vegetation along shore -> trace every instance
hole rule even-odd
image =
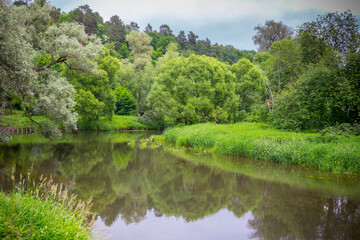
[[[353,136],[335,135],[327,133],[297,133],[274,129],[265,124],[251,123],[239,123],[235,124],[224,125],[216,124],[199,124],[190,126],[178,127],[170,129],[164,132],[165,139],[170,142],[185,146],[189,146],[197,148],[206,148],[211,149],[217,153],[244,156],[274,162],[289,164],[295,164],[338,172],[360,173],[360,137]]]

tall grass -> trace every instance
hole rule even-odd
[[[93,239],[93,234],[91,230],[94,219],[94,215],[89,210],[91,206],[91,200],[85,202],[78,200],[75,195],[70,195],[65,187],[61,184],[54,183],[52,179],[41,177],[38,182],[32,181],[29,174],[25,178],[20,175],[20,177],[12,192],[8,193],[0,192],[0,239]],[[15,182],[14,174],[15,170],[13,168],[12,177],[13,182]]]
[[[170,129],[164,132],[165,139],[169,142],[176,143],[180,145],[189,146],[200,148],[210,148],[217,153],[242,156],[259,159],[267,161],[306,166],[319,168],[336,172],[343,172],[360,173],[360,137],[346,136],[323,135],[314,133],[301,133],[289,132],[273,129],[264,124],[252,123],[238,123],[236,124],[223,125],[209,124],[200,124]]]

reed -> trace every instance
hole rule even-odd
[[[270,128],[268,125],[256,123],[240,123],[224,125],[207,123],[169,129],[163,133],[166,140],[180,145],[198,148],[209,148],[218,153],[223,154],[242,156],[268,161],[289,164],[294,164],[338,172],[360,173],[360,137],[351,136],[333,135],[323,135],[316,133],[305,133],[289,132]]]
[[[15,180],[15,168],[13,168],[11,177],[14,184],[14,188],[12,192],[7,193],[0,191],[0,239],[92,239],[96,236],[91,231],[95,216],[90,210],[91,204],[91,199],[86,202],[80,200],[73,194],[69,194],[68,190],[62,183],[55,183],[51,177],[48,178],[41,176],[38,181],[32,180],[30,169],[26,177],[21,175]]]

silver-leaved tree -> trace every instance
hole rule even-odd
[[[52,137],[60,135],[59,126],[69,129],[76,129],[77,113],[73,111],[75,104],[74,98],[75,92],[74,87],[64,78],[59,76],[59,65],[64,64],[70,69],[85,72],[93,72],[96,67],[95,59],[99,56],[102,46],[100,42],[96,37],[87,35],[84,31],[84,27],[76,23],[63,22],[57,25],[51,24],[50,17],[51,6],[47,3],[41,4],[37,1],[28,6],[19,6],[11,5],[9,1],[0,0],[0,7],[0,112],[1,116],[7,104],[6,100],[7,96],[16,95],[22,99],[28,117],[33,123],[38,125],[40,130],[45,136]],[[38,108],[47,119],[42,122],[37,122],[31,118],[30,109]]]

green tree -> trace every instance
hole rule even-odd
[[[125,39],[126,33],[125,26],[121,19],[116,15],[115,15],[111,17],[110,20],[105,23],[105,25],[107,28],[107,33],[109,38],[109,42],[113,42],[115,45],[115,50],[119,52],[119,50],[125,43]],[[120,53],[120,54],[124,56],[124,55]]]
[[[263,81],[264,75],[247,59],[243,58],[235,64],[231,66],[231,71],[236,74],[235,86],[236,90],[235,91],[238,96],[239,96],[241,109],[243,111],[249,109],[252,99],[257,91],[260,91]]]
[[[144,33],[140,33],[136,31],[133,30],[126,36],[126,40],[129,44],[129,46],[131,50],[132,59],[134,66],[136,70],[144,70],[145,66],[151,61],[151,54],[153,49],[150,45],[151,39],[148,35]]]
[[[72,85],[62,78],[59,77],[58,73],[50,68],[55,65],[62,63],[71,69],[75,69],[85,71],[92,71],[93,65],[90,61],[98,56],[101,45],[96,37],[88,37],[84,32],[82,27],[74,23],[62,23],[50,26],[43,24],[49,22],[51,7],[47,4],[41,5],[34,3],[28,7],[24,6],[10,6],[4,1],[0,1],[1,17],[1,33],[0,58],[1,66],[0,70],[1,80],[0,87],[1,99],[5,98],[9,95],[16,94],[22,97],[27,114],[31,121],[39,125],[46,136],[48,131],[57,135],[60,133],[56,126],[60,124],[67,128],[76,128],[77,114],[72,111],[75,104],[74,100],[74,90]],[[29,109],[35,105],[38,107],[48,119],[52,121],[52,125],[38,123],[31,118]],[[45,65],[39,67],[37,62],[35,56],[46,56],[47,54],[51,56]]]
[[[129,115],[134,112],[135,109],[136,111],[136,101],[132,95],[130,91],[123,87],[117,87],[119,88],[115,89],[116,101],[116,107],[115,114],[120,115]]]
[[[335,12],[331,13],[327,13],[324,15],[320,15],[316,21],[308,22],[299,27],[299,35],[306,33],[321,40],[333,49],[337,53],[342,54],[347,53],[354,52],[358,51],[359,47],[360,40],[359,35],[359,28],[358,21],[355,16],[353,16],[350,10],[341,13]]]
[[[168,61],[162,66],[159,76],[155,81],[152,87],[148,98],[149,104],[154,111],[155,117],[165,119],[169,124],[180,123],[192,123],[205,122],[214,119],[213,116],[227,116],[221,118],[224,122],[228,121],[228,113],[232,112],[236,109],[238,102],[238,98],[235,94],[235,85],[234,81],[235,77],[230,71],[226,65],[206,56],[198,56],[192,55],[188,58],[178,58]]]

